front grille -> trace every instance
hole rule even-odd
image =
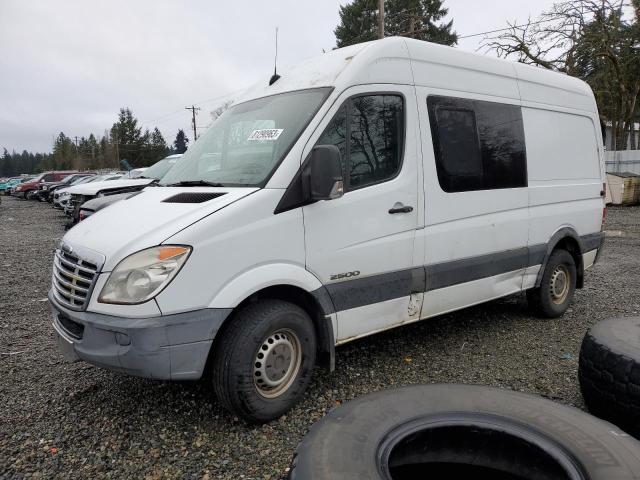
[[[92,289],[98,276],[98,265],[81,259],[76,255],[66,253],[57,249],[54,258],[52,285],[55,297],[60,303],[69,308],[75,310],[84,310],[88,303]]]
[[[78,340],[82,339],[84,331],[84,325],[81,324],[72,320],[63,314],[58,314],[58,321],[63,330],[71,337]]]

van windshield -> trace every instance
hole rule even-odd
[[[200,183],[224,186],[262,186],[282,160],[298,137],[318,110],[330,92],[330,87],[283,93],[246,102],[234,106],[221,115],[185,154],[180,161],[162,178],[161,185],[196,185]]]

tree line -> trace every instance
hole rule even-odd
[[[124,160],[134,168],[149,166],[172,153],[184,153],[188,147],[189,140],[183,130],[179,130],[172,145],[168,145],[162,134],[157,127],[151,131],[141,128],[138,121],[129,108],[120,108],[118,119],[99,139],[93,133],[88,136],[72,139],[61,131],[55,139],[51,153],[32,153],[25,150],[21,153],[10,152],[5,149],[0,157],[0,177],[13,176],[26,173],[35,173],[51,170],[82,170],[122,169]]]

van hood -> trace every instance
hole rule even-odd
[[[154,181],[153,179],[141,178],[139,179],[128,179],[116,180],[98,181],[72,186],[66,189],[66,193],[89,196],[96,196],[99,192],[109,190],[116,190],[121,188],[134,187],[142,187],[149,184]]]
[[[70,229],[64,237],[63,242],[73,246],[87,248],[106,256],[103,272],[109,272],[125,257],[142,249],[162,244],[165,240],[194,223],[236,201],[258,190],[257,188],[187,187],[148,187],[138,194],[99,211]]]

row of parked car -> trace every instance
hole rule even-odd
[[[98,211],[119,201],[129,197],[145,187],[158,181],[166,174],[182,155],[176,154],[162,159],[149,168],[137,169],[128,172],[114,171],[105,173],[70,171],[48,171],[35,176],[21,176],[0,180],[0,194],[9,195],[27,200],[37,200],[51,203],[54,208],[63,210],[65,214],[71,218],[71,224],[75,224]]]

